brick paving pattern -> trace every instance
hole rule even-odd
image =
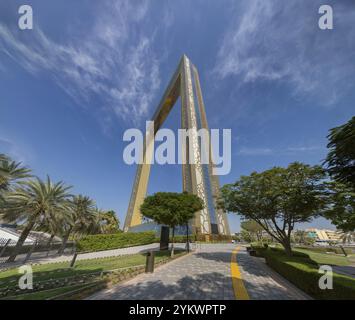
[[[154,274],[143,274],[124,283],[102,291],[90,297],[90,299],[131,300],[148,300],[163,299],[172,300],[176,299],[189,300],[231,300],[235,299],[232,283],[230,265],[232,252],[236,245],[230,244],[213,244],[209,245],[203,245],[192,254],[182,257],[155,270]],[[245,286],[251,299],[296,299],[309,299],[306,295],[278,275],[258,259],[249,256],[243,247],[237,257],[237,261],[240,268]]]
[[[262,258],[252,257],[251,258],[245,249],[240,251],[237,257],[238,264],[241,271],[244,283],[251,300],[306,300],[311,298],[301,291],[266,265]]]

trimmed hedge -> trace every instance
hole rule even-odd
[[[257,254],[264,257],[268,265],[299,288],[314,298],[319,299],[333,300],[338,299],[355,299],[355,279],[335,273],[333,271],[333,290],[327,289],[323,290],[319,288],[318,282],[322,274],[318,273],[319,266],[304,253],[294,252],[292,257],[288,257],[282,249],[276,248],[267,249],[258,247],[253,247]]]
[[[231,242],[232,238],[231,236],[217,235],[210,235],[210,243],[217,242]],[[206,238],[205,235],[189,235],[189,238],[190,242],[196,242],[194,241],[202,242],[206,242]],[[174,238],[174,243],[185,243],[187,242],[187,238],[186,235],[176,235]],[[157,237],[155,241],[160,242],[160,237]],[[170,243],[172,242],[172,238],[170,235],[169,241]]]
[[[156,242],[155,233],[150,231],[148,232],[141,232],[135,233],[131,232],[124,233],[106,234],[90,235],[86,236],[80,240],[77,244],[77,248],[79,252],[89,252],[106,250],[122,248],[133,246],[143,245],[152,243]]]

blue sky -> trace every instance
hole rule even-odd
[[[54,180],[63,180],[74,187],[73,191],[91,196],[102,209],[115,209],[123,224],[136,168],[123,163],[122,155],[125,145],[122,140],[124,130],[133,127],[144,128],[144,121],[150,118],[182,54],[186,53],[199,70],[210,128],[231,128],[233,137],[231,174],[221,177],[221,184],[235,181],[240,175],[267,169],[273,166],[285,166],[294,160],[317,165],[325,158],[328,129],[346,122],[354,114],[355,90],[355,2],[350,0],[327,1],[334,9],[334,30],[320,30],[318,26],[318,8],[324,1],[291,0],[195,1],[88,1],[25,1],[33,7],[34,17],[33,30],[19,30],[17,24],[19,16],[17,12],[23,1],[3,0],[0,4],[0,152],[6,152],[31,167],[38,176],[43,177],[48,173]],[[181,191],[181,169],[177,166],[156,166],[152,168],[149,193],[161,190]],[[164,126],[177,129],[179,125],[179,109],[177,105]],[[230,214],[231,231],[239,231],[239,219]],[[309,226],[332,227],[326,220],[313,221]]]

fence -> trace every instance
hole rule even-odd
[[[47,258],[54,257],[61,255],[72,255],[76,250],[74,242],[70,241],[63,247],[63,243],[60,241],[49,242],[49,239],[45,238],[38,237],[32,242],[23,244],[19,249],[16,257],[13,262],[23,264],[29,261],[33,262]],[[9,264],[8,259],[14,252],[16,245],[17,241],[9,239],[4,238],[0,238],[0,267],[2,268]]]

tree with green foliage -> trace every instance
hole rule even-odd
[[[48,233],[50,236],[48,240],[46,245],[49,247],[51,244],[55,236],[61,236],[62,234],[63,226],[64,226],[70,221],[71,217],[69,206],[69,204],[68,203],[68,208],[65,209],[67,210],[57,210],[51,211],[47,214],[43,216],[38,224],[36,224],[35,229],[36,231],[40,231]]]
[[[293,241],[298,244],[309,245],[310,245],[314,244],[315,240],[314,238],[310,237],[308,232],[303,230],[296,230],[293,235]]]
[[[13,161],[10,157],[4,154],[0,154],[0,201],[5,201],[5,193],[10,191],[17,186],[27,178],[31,178],[31,170],[23,166],[22,166],[21,162],[17,162]]]
[[[81,195],[75,195],[70,199],[69,203],[69,207],[70,218],[62,223],[62,245],[58,252],[59,254],[63,254],[68,240],[71,235],[74,238],[79,238],[84,235],[98,233],[100,229],[99,224],[99,217],[97,213],[96,206],[95,202],[90,197]]]
[[[319,166],[312,166],[296,162],[290,164],[287,168],[275,167],[260,173],[254,172],[249,176],[242,176],[236,183],[225,185],[221,190],[222,199],[221,203],[227,211],[237,213],[247,219],[251,219],[259,223],[268,234],[283,246],[287,255],[292,256],[291,241],[291,233],[296,223],[311,221],[325,205],[323,180],[325,175],[323,169]]]
[[[259,223],[253,220],[246,220],[241,222],[241,228],[247,232],[249,232],[251,236],[249,237],[254,238],[258,241],[261,241],[262,239],[262,233],[264,229],[263,228]]]
[[[159,192],[146,197],[140,209],[142,214],[146,217],[155,221],[156,223],[165,225],[172,228],[172,245],[171,256],[174,256],[174,239],[175,227],[178,226],[185,225],[194,217],[195,213],[203,209],[204,205],[203,200],[196,195],[184,192],[183,193],[165,192]]]
[[[249,232],[243,229],[242,229],[240,233],[240,235],[243,241],[248,242],[246,243],[250,243],[254,241],[253,235]]]
[[[293,239],[290,239],[293,241],[298,244],[304,244],[305,239],[307,235],[307,232],[303,230],[296,230],[293,234]]]
[[[3,154],[0,154],[0,191],[8,190],[7,191],[11,190],[11,187],[15,187],[19,182],[23,181],[23,179],[31,177],[31,170],[23,166],[21,162],[12,161],[11,158]]]
[[[328,136],[329,142],[327,146],[330,150],[325,161],[327,166],[327,170],[331,177],[337,181],[346,184],[354,190],[355,190],[355,115],[345,124],[331,129]]]
[[[25,182],[6,195],[6,201],[0,204],[0,213],[2,211],[4,220],[10,222],[20,222],[23,229],[14,249],[7,262],[13,262],[18,254],[22,246],[33,228],[44,219],[48,219],[55,214],[68,210],[69,206],[69,195],[68,190],[71,189],[62,182],[53,183],[47,175],[47,179],[44,181],[38,178],[32,179]]]
[[[332,221],[337,227],[345,232],[351,232],[355,230],[355,116],[345,124],[331,129],[328,137],[329,141],[328,146],[330,150],[324,163],[327,167],[327,171],[333,180],[328,183],[328,206],[324,212],[324,216]]]
[[[112,210],[109,211],[97,210],[100,228],[100,232],[106,234],[119,232],[119,221],[114,211]]]
[[[325,218],[330,219],[333,224],[339,229],[345,232],[351,232],[355,230],[355,190],[348,184],[344,184],[340,182],[335,181],[327,182],[327,205],[322,214]]]

